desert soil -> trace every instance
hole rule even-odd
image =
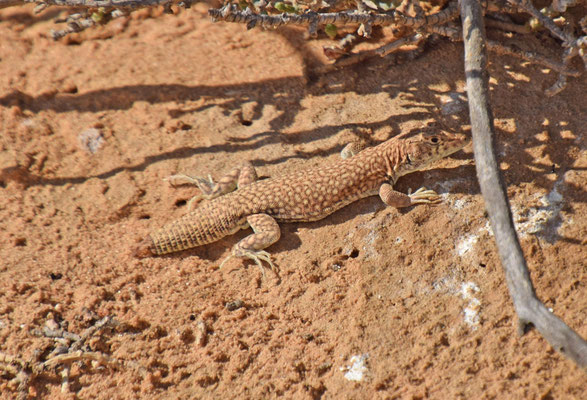
[[[377,196],[357,202],[319,222],[282,224],[282,239],[269,248],[279,268],[278,276],[267,269],[265,279],[252,261],[232,260],[220,271],[217,267],[233,245],[250,232],[242,231],[213,244],[171,256],[138,260],[132,256],[133,246],[150,231],[186,213],[188,200],[200,192],[191,186],[172,187],[164,178],[177,173],[216,177],[248,159],[264,178],[336,161],[341,147],[357,137],[377,143],[404,132],[425,129],[468,133],[468,115],[457,95],[465,93],[461,44],[440,40],[417,59],[398,65],[383,58],[318,77],[310,72],[326,61],[321,50],[328,40],[306,41],[302,30],[248,31],[243,25],[211,22],[202,3],[175,16],[144,11],[53,43],[48,35],[60,10],[50,9],[34,17],[31,6],[0,11],[0,353],[27,360],[42,359],[58,345],[53,339],[33,334],[44,327],[80,334],[102,317],[110,316],[118,323],[91,336],[85,348],[113,359],[106,365],[72,364],[68,391],[62,392],[60,369],[50,368],[29,382],[28,397],[64,399],[209,398],[438,399],[580,399],[587,395],[587,375],[552,349],[534,329],[521,337],[516,334],[516,320],[478,187],[470,146],[429,170],[402,177],[396,188],[403,192],[425,186],[442,193],[443,203],[400,210],[385,207]],[[523,248],[539,298],[582,336],[587,338],[587,225],[586,80],[573,78],[563,93],[548,99],[543,91],[557,79],[553,71],[508,57],[491,56],[490,75],[499,154]],[[530,49],[559,54],[556,42],[544,36],[524,42]],[[0,399],[17,397],[12,374],[0,371]]]

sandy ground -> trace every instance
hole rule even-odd
[[[148,232],[186,212],[186,202],[199,191],[191,187],[172,187],[163,179],[175,173],[216,176],[249,159],[264,178],[334,161],[344,144],[357,137],[379,142],[403,132],[425,129],[467,131],[467,109],[445,116],[442,105],[464,90],[461,46],[442,40],[414,61],[396,66],[383,59],[310,80],[306,71],[324,62],[321,47],[327,41],[306,42],[300,30],[248,31],[242,25],[211,23],[202,3],[190,10],[153,19],[146,11],[55,43],[48,37],[57,9],[33,17],[31,7],[5,9],[0,16],[0,352],[27,360],[46,356],[56,345],[53,339],[33,335],[34,330],[49,326],[80,334],[100,318],[111,315],[119,324],[92,337],[87,348],[118,360],[118,366],[72,365],[69,393],[62,393],[59,370],[49,369],[31,382],[28,395],[43,398],[178,398],[424,399],[498,399],[585,399],[587,381],[583,372],[555,352],[535,330],[520,338],[516,333],[514,314],[478,188],[470,147],[439,163],[437,168],[403,177],[396,187],[403,192],[425,185],[443,194],[443,204],[398,210],[385,207],[377,197],[364,199],[319,222],[282,225],[282,239],[269,248],[281,272],[263,277],[253,262],[234,260],[221,270],[216,267],[246,230],[211,245],[173,256],[136,260],[131,250]],[[554,72],[506,57],[491,57],[492,94],[502,166],[524,249],[538,294],[553,311],[586,338],[587,178],[585,78],[573,79],[563,94],[547,99],[542,91],[556,80]],[[14,398],[17,393],[8,373],[0,374],[0,399]],[[545,37],[527,43],[531,49],[539,45],[556,55],[557,45]]]

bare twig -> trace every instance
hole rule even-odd
[[[307,25],[311,26],[331,24],[364,24],[385,26],[392,25],[397,27],[406,26],[414,29],[424,26],[441,24],[456,18],[458,14],[458,8],[455,1],[445,9],[437,13],[420,17],[409,17],[394,10],[387,13],[363,13],[352,11],[329,13],[308,12],[301,14],[284,13],[279,15],[267,15],[254,13],[248,8],[244,11],[239,10],[235,4],[228,4],[220,9],[210,9],[209,14],[214,20],[228,22],[245,23],[248,29],[258,26],[265,28],[273,28],[285,25]]]
[[[402,38],[390,43],[383,46],[375,50],[375,53],[380,56],[383,57],[397,50],[401,47],[407,45],[417,45],[421,42],[427,38],[427,36],[419,33],[417,33],[411,36]]]
[[[53,368],[60,368],[59,374],[62,379],[62,391],[67,392],[69,388],[69,376],[72,362],[91,362],[93,366],[103,365],[118,368],[121,363],[105,354],[92,350],[85,342],[98,334],[100,330],[115,323],[111,317],[105,317],[92,325],[79,335],[67,331],[59,326],[54,320],[50,319],[43,329],[36,329],[30,332],[36,336],[42,336],[50,338],[55,341],[54,349],[45,356],[41,357],[45,351],[35,351],[32,359],[28,361],[0,352],[0,372],[13,377],[10,382],[12,386],[17,385],[18,399],[23,400],[28,397],[28,386],[34,379],[46,371]]]
[[[515,6],[521,10],[531,15],[535,18],[545,27],[556,37],[557,37],[564,42],[571,43],[573,40],[572,36],[566,33],[562,30],[549,18],[536,9],[529,0],[508,0],[511,4]]]
[[[514,57],[550,68],[562,75],[577,77],[581,76],[582,72],[580,71],[569,69],[570,59],[573,57],[565,56],[562,62],[554,61],[540,54],[534,52],[526,51],[491,40],[486,40],[487,49],[497,54],[514,56]],[[463,41],[461,29],[457,28],[445,26],[434,26],[427,27],[427,31],[447,37],[454,41]],[[570,47],[567,51],[571,51]]]
[[[498,54],[509,55],[550,68],[560,73],[561,75],[577,77],[581,75],[580,71],[568,69],[568,63],[562,63],[551,60],[546,57],[534,52],[526,51],[513,47],[504,45],[503,44],[488,40],[487,45],[488,49]]]
[[[366,50],[342,56],[336,59],[334,63],[321,66],[312,71],[313,74],[318,75],[329,73],[336,70],[363,62],[368,59],[378,56],[388,58],[392,64],[396,64],[415,59],[422,54],[424,50],[422,43],[428,36],[420,34],[415,34],[409,37],[402,38],[375,49]],[[406,45],[419,45],[416,49],[408,51],[397,52],[401,47]]]
[[[485,48],[485,33],[481,7],[478,0],[460,0],[460,4],[465,46],[465,69],[476,166],[478,178],[497,244],[500,256],[505,272],[507,284],[519,319],[518,330],[521,335],[529,325],[533,325],[553,347],[583,368],[587,368],[587,342],[547,309],[536,296],[529,273],[514,227],[511,213],[504,183],[498,169],[494,148],[494,130],[492,114],[488,96],[488,74],[486,69],[487,59]]]
[[[500,29],[501,30],[513,32],[521,34],[527,34],[531,33],[531,28],[527,25],[520,25],[512,22],[508,22],[488,17],[484,20],[487,27]]]

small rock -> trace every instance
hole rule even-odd
[[[100,148],[104,142],[104,138],[99,130],[94,128],[90,128],[82,132],[78,137],[80,144],[81,148],[87,151],[92,154],[96,153]]]
[[[237,300],[236,300],[226,303],[226,309],[229,311],[233,311],[238,309],[242,307],[243,305],[243,301],[239,299]]]
[[[451,92],[453,93],[448,94],[448,99],[442,99],[443,104],[441,108],[441,113],[444,115],[452,115],[460,113],[466,110],[467,104],[465,96],[463,94],[455,92]]]
[[[206,342],[207,342],[208,328],[206,324],[203,320],[199,320],[196,324],[195,343],[199,346],[201,347],[205,346]]]
[[[53,319],[50,319],[45,322],[46,329],[47,328],[54,331],[54,330],[58,330],[60,328],[58,323]]]

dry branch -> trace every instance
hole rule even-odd
[[[464,42],[465,42],[465,68],[470,117],[473,135],[473,142],[477,174],[501,260],[505,271],[507,284],[519,319],[518,330],[521,335],[531,323],[554,348],[575,362],[582,368],[587,368],[587,343],[561,320],[548,310],[536,296],[525,260],[516,234],[504,183],[498,169],[494,141],[494,131],[493,118],[489,100],[489,76],[487,72],[487,58],[485,48],[485,32],[480,4],[477,0],[460,0]]]
[[[428,36],[417,33],[411,36],[402,38],[375,49],[360,51],[360,52],[343,55],[336,59],[334,63],[324,65],[315,69],[312,73],[318,75],[324,74],[350,66],[355,65],[375,56],[387,57],[390,64],[397,64],[406,62],[415,59],[423,53],[423,44],[426,40]],[[419,45],[416,49],[410,51],[396,52],[400,48],[406,45]],[[394,51],[393,58],[388,57]],[[326,52],[332,49],[325,49]]]
[[[69,377],[71,364],[75,362],[90,362],[94,367],[100,365],[114,367],[121,367],[121,363],[105,354],[93,350],[86,343],[89,339],[98,335],[102,329],[113,326],[117,323],[110,317],[105,317],[90,326],[79,335],[67,331],[59,326],[53,319],[49,319],[47,324],[41,329],[35,329],[30,332],[35,336],[46,337],[54,340],[54,344],[45,350],[37,349],[30,360],[25,360],[19,357],[0,352],[0,374],[14,377],[10,380],[10,386],[17,386],[17,400],[25,400],[28,396],[28,389],[31,382],[48,370],[60,368],[59,374],[62,379],[62,392],[69,392]],[[47,355],[43,355],[50,347],[54,348]]]
[[[309,26],[310,36],[315,37],[320,27],[330,24],[339,25],[360,25],[356,33],[367,37],[372,26],[392,26],[396,28],[409,28],[413,35],[421,35],[425,32],[438,34],[449,37],[453,40],[461,40],[460,32],[448,23],[459,16],[457,1],[451,1],[444,10],[427,15],[422,14],[421,8],[416,16],[410,17],[396,10],[390,10],[384,13],[376,12],[365,12],[362,7],[352,10],[318,13],[314,11],[307,11],[303,13],[261,14],[249,8],[242,10],[235,4],[227,4],[222,8],[209,10],[210,17],[218,21],[245,23],[248,29],[258,26],[268,29],[291,24]],[[510,0],[506,1],[482,1],[482,13],[491,12],[511,13],[521,11],[531,15],[550,31],[553,36],[563,41],[562,46],[565,50],[561,61],[555,61],[536,53],[522,50],[493,41],[488,42],[489,49],[499,54],[506,54],[548,67],[559,73],[559,78],[552,87],[546,90],[546,94],[550,96],[558,93],[565,88],[568,76],[578,77],[584,72],[571,68],[571,62],[574,57],[586,51],[586,36],[575,38],[571,33],[563,31],[548,17],[540,12],[527,0]],[[336,62],[329,67],[320,68],[318,72],[328,72],[344,66],[354,64],[376,55],[386,54],[397,49],[401,38],[372,52],[372,50],[349,54],[345,57],[337,57]],[[494,27],[524,34],[530,32],[530,26],[521,26],[496,20],[491,20]],[[557,8],[564,8],[571,3],[567,2],[566,5],[556,4]]]
[[[420,35],[425,38],[434,33],[459,41],[460,37],[452,22],[460,16],[457,0],[448,0],[443,9],[429,8],[428,14],[416,0],[402,0],[399,5],[389,2],[387,8],[382,9],[372,0],[358,0],[354,2],[343,0],[332,0],[327,3],[289,2],[290,0],[265,0],[259,3],[248,0],[228,0],[222,8],[209,10],[209,15],[216,21],[244,23],[249,30],[254,27],[275,28],[285,25],[307,25],[311,37],[317,36],[319,30],[329,26],[357,26],[356,35],[370,37],[374,26],[391,26],[397,31],[393,43],[383,43],[377,51],[370,50],[357,53],[331,48],[329,53],[336,62],[318,69],[315,73],[325,73],[386,53],[396,50],[402,39]],[[498,53],[510,55],[548,67],[559,73],[558,79],[545,93],[550,96],[557,94],[565,88],[568,82],[568,76],[577,77],[584,71],[571,67],[572,60],[578,56],[582,57],[583,64],[587,63],[587,36],[574,37],[572,30],[559,28],[549,15],[559,16],[569,7],[577,4],[579,0],[554,0],[550,6],[539,12],[529,0],[481,0],[482,13],[492,13],[489,24],[497,29],[507,30],[522,35],[531,32],[531,20],[546,28],[554,38],[562,41],[561,46],[563,53],[560,61],[552,60],[540,54],[522,50],[494,41],[488,42],[489,49]],[[83,10],[58,21],[66,23],[66,28],[52,31],[51,35],[56,40],[72,33],[76,33],[125,15],[139,8],[162,6],[169,13],[173,4],[189,8],[194,0],[0,0],[0,8],[21,3],[35,3],[37,12],[49,6],[75,7]],[[494,18],[520,13],[527,13],[532,19],[524,25],[519,25]],[[410,12],[405,11],[411,6]]]
[[[348,11],[328,13],[319,13],[311,11],[303,14],[284,13],[279,15],[272,15],[256,14],[248,8],[242,12],[235,4],[228,4],[220,9],[210,9],[209,14],[214,20],[228,22],[245,23],[248,29],[258,26],[265,28],[274,28],[285,25],[306,25],[313,26],[331,24],[339,25],[354,24],[364,24],[384,26],[392,25],[397,27],[406,26],[415,29],[424,26],[441,24],[454,19],[458,16],[458,9],[455,2],[449,4],[447,8],[437,13],[416,17],[410,17],[394,10],[387,13],[363,13],[355,11]]]

